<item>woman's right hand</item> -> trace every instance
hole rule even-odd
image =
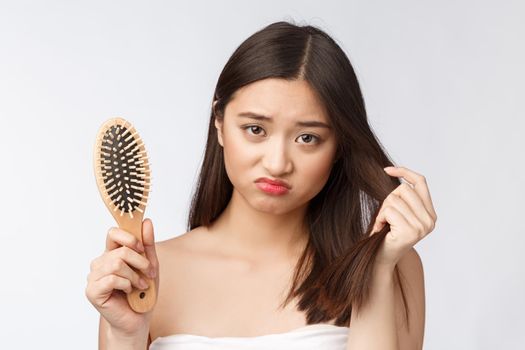
[[[157,292],[159,284],[159,265],[156,253],[153,226],[151,219],[147,219],[142,222],[143,244],[130,233],[113,226],[108,232],[106,240],[106,248],[103,254],[93,260],[90,266],[90,272],[87,278],[88,282],[85,292],[88,299],[108,323],[111,328],[112,332],[131,337],[141,333],[148,335],[152,312],[137,313],[129,306],[126,294],[132,292],[132,287],[143,289],[148,286],[140,286],[140,278],[138,273],[130,267],[135,268],[151,278],[154,278]],[[155,272],[155,278],[150,274],[151,270]],[[145,253],[145,257],[140,253]]]

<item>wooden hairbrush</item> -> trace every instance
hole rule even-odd
[[[147,155],[144,144],[134,127],[123,118],[116,117],[108,120],[101,126],[98,132],[94,149],[94,170],[98,188],[104,202],[120,228],[134,235],[142,243],[142,222],[150,188],[151,176]],[[141,290],[134,287],[131,293],[127,293],[127,299],[131,308],[138,313],[143,313],[152,309],[156,301],[156,292],[155,281],[138,270],[132,267],[149,285],[149,289]],[[145,256],[145,252],[140,254]]]

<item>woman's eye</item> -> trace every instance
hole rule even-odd
[[[258,135],[260,130],[261,132],[262,128],[256,125],[250,125],[248,126],[243,127],[244,130],[249,129],[253,134]]]
[[[319,142],[319,138],[317,136],[309,134],[304,134],[299,137],[300,138],[307,144],[317,143]],[[312,139],[315,139],[315,142],[311,142]]]
[[[303,143],[306,144],[315,144],[320,142],[320,138],[318,136],[310,134],[304,134],[299,137],[299,139],[302,139]],[[252,135],[260,135],[260,132],[264,130],[260,126],[256,125],[248,125],[241,128],[244,130],[249,130]],[[313,142],[311,141],[314,140]]]

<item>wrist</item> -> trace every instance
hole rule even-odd
[[[137,332],[134,334],[127,334],[111,328],[108,328],[106,335],[107,339],[106,345],[108,350],[116,349],[129,350],[143,350],[147,348],[148,335],[148,331],[141,332]]]

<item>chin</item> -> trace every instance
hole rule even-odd
[[[254,200],[250,201],[250,205],[255,209],[259,211],[271,214],[279,215],[285,213],[289,210],[288,205],[279,198],[275,198],[269,197],[271,198],[258,198]]]
[[[308,205],[309,199],[303,197],[299,199],[292,197],[282,196],[284,197],[274,197],[270,196],[267,198],[256,198],[250,201],[249,200],[249,205],[255,209],[262,212],[275,215],[283,215],[295,211]]]

